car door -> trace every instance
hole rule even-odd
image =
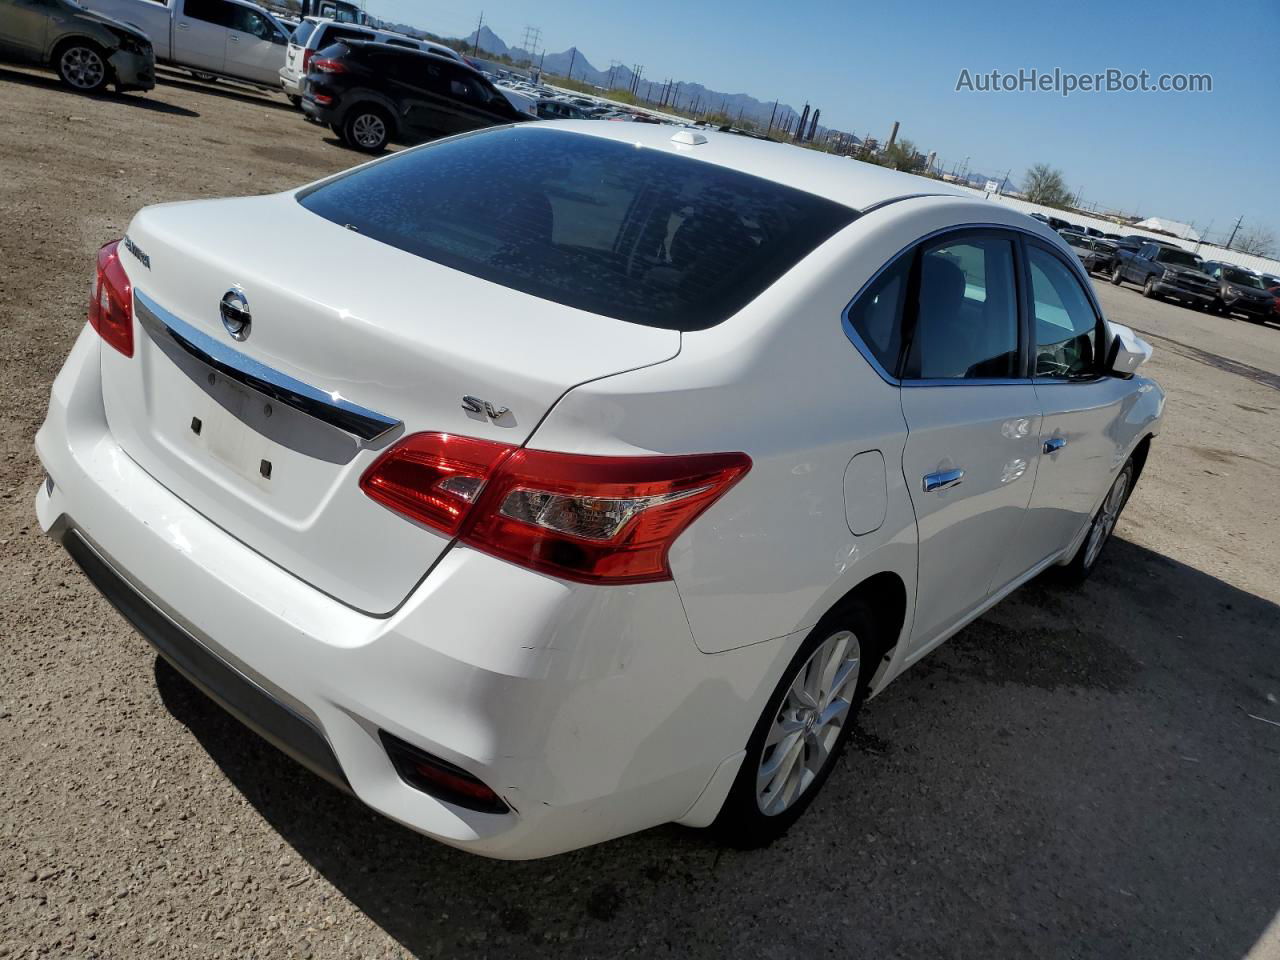
[[[48,33],[50,19],[57,11],[54,0],[0,0],[0,54],[3,58],[20,62],[37,62],[43,60]]]
[[[174,12],[172,60],[181,65],[219,74],[225,71],[227,36],[233,5],[227,0],[181,0],[181,7]]]
[[[1027,288],[1034,340],[1034,387],[1043,416],[1040,434],[1041,456],[1022,537],[1018,545],[1017,565],[1025,569],[1062,552],[1084,530],[1126,456],[1124,419],[1136,396],[1131,384],[1106,373],[1105,324],[1085,281],[1060,252],[1030,237],[1026,243]]]
[[[270,18],[259,11],[239,4],[232,4],[227,36],[225,74],[259,83],[273,85],[279,84],[279,71],[284,65],[288,44],[287,38]]]
[[[1038,454],[1039,406],[1027,371],[1028,355],[1018,287],[1020,248],[1015,233],[995,229],[954,232],[928,242],[916,251],[913,298],[909,298],[900,395],[908,432],[901,465],[917,519],[919,546],[917,604],[911,644],[914,650],[928,645],[958,626],[987,599],[1010,544],[1018,536],[1031,492]]]
[[[1143,285],[1150,271],[1150,263],[1159,247],[1153,244],[1143,244],[1135,253],[1129,262],[1125,277],[1128,281]]]

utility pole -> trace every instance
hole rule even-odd
[[[775,102],[772,108],[771,113],[766,132],[767,133],[772,131],[779,101],[779,99],[775,99]]]
[[[473,57],[478,56],[478,43],[481,30],[483,26],[483,11],[481,11],[473,45]]]
[[[1243,214],[1238,219],[1226,244],[1226,249],[1231,250],[1231,245],[1241,224],[1243,219]]]
[[[608,89],[613,89],[614,80],[617,68],[622,65],[619,61],[611,60],[610,67],[608,85]]]
[[[571,61],[568,70],[568,78],[571,82],[573,69],[576,62],[576,45],[571,50]]]

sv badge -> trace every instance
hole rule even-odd
[[[468,395],[462,398],[462,407],[469,412],[484,415],[493,420],[498,420],[510,412],[509,408],[497,406],[488,401]]]

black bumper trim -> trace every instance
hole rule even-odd
[[[312,723],[216,655],[146,598],[74,529],[63,535],[63,546],[100,592],[175,669],[243,724],[323,779],[347,792],[353,791],[324,734]]]

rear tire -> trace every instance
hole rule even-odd
[[[815,626],[788,665],[748,741],[741,769],[711,830],[721,842],[744,850],[764,846],[781,836],[799,819],[827,780],[847,742],[885,645],[876,619],[865,605],[854,599],[834,609]]]
[[[1111,283],[1118,286],[1122,284],[1123,280],[1122,269],[1118,263],[1113,266],[1110,278]]]
[[[302,100],[300,96],[292,95],[287,95],[287,99],[294,108],[300,108]]]
[[[386,111],[376,105],[357,105],[348,112],[342,123],[342,140],[349,146],[359,151],[374,154],[382,152],[390,141],[391,133],[391,120]]]
[[[1089,577],[1112,534],[1122,511],[1132,491],[1136,469],[1131,457],[1117,475],[1092,520],[1086,536],[1070,562],[1058,570],[1059,579],[1072,584],[1079,584]]]
[[[92,42],[83,40],[72,40],[59,48],[54,57],[54,65],[62,82],[78,92],[91,94],[101,92],[113,78],[105,55],[101,48]]]

